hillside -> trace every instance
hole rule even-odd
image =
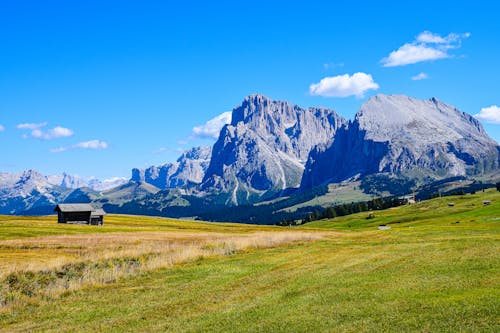
[[[300,227],[288,228],[180,221],[168,219],[111,215],[102,228],[55,224],[53,217],[32,218],[1,217],[0,261],[1,265],[0,299],[6,303],[0,311],[0,326],[9,331],[154,331],[185,332],[189,331],[248,332],[260,331],[291,332],[331,331],[342,332],[365,331],[403,332],[444,331],[488,332],[500,330],[500,271],[500,192],[491,190],[472,195],[452,196],[376,212],[374,218],[367,219],[368,212],[310,223]],[[94,278],[81,285],[73,281],[82,271]],[[377,230],[380,223],[391,226],[391,230]],[[57,287],[57,276],[65,278],[66,283]],[[94,253],[90,263],[87,258],[88,253]],[[484,205],[483,200],[491,200],[491,205]],[[48,283],[52,288],[38,289]]]

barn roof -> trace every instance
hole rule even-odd
[[[89,204],[58,204],[55,209],[55,211],[59,210],[62,212],[92,212],[96,210]]]
[[[102,216],[106,215],[106,212],[102,209],[97,209],[90,214],[93,216]]]

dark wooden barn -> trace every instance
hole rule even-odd
[[[93,208],[90,204],[58,204],[54,211],[58,213],[58,223],[75,223],[97,225],[102,225],[105,213],[103,209],[97,209]]]

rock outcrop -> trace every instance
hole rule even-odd
[[[212,148],[210,147],[196,147],[184,152],[175,162],[159,166],[154,166],[144,169],[133,169],[131,180],[137,182],[143,182],[151,184],[160,189],[174,188],[201,183],[209,164]]]
[[[488,136],[479,122],[474,117],[436,99],[421,100],[399,95],[378,95],[371,98],[363,105],[353,121],[337,132],[335,139],[328,147],[315,149],[309,157],[302,182],[302,188],[310,188],[319,184],[342,181],[354,177],[383,172],[414,178],[430,177],[435,179],[461,175],[478,175],[498,170],[499,164],[499,149],[497,143]]]
[[[213,147],[212,157],[201,186],[201,190],[215,193],[226,194],[226,204],[237,204],[254,202],[289,188],[295,188],[300,185],[305,163],[312,148],[318,145],[325,145],[333,139],[337,130],[347,122],[332,110],[321,108],[304,108],[282,101],[274,101],[262,95],[250,95],[243,101],[242,105],[235,108],[232,112],[232,120],[231,124],[224,126],[217,141]]]

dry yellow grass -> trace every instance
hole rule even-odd
[[[184,262],[212,256],[225,256],[247,249],[268,248],[298,242],[312,241],[322,238],[326,233],[301,231],[257,232],[241,234],[215,233],[206,234],[181,231],[177,232],[141,232],[133,233],[127,232],[49,236],[0,241],[0,282],[0,305],[5,310],[12,307],[21,306],[31,299],[42,297],[53,298],[65,291],[78,289],[84,286],[111,283],[122,277],[140,274],[145,271],[172,266]]]
[[[134,257],[146,254],[154,254],[177,253],[176,256],[193,257],[190,255],[178,254],[184,252],[192,253],[194,249],[203,249],[199,255],[219,254],[221,248],[239,250],[250,248],[265,248],[300,240],[312,240],[322,237],[320,233],[300,232],[259,232],[247,234],[232,234],[216,233],[206,234],[183,232],[168,233],[158,232],[87,234],[56,236],[47,236],[23,239],[0,241],[0,279],[13,272],[21,270],[29,270],[33,271],[57,268],[63,265],[86,260],[96,261],[106,259],[121,257]]]

